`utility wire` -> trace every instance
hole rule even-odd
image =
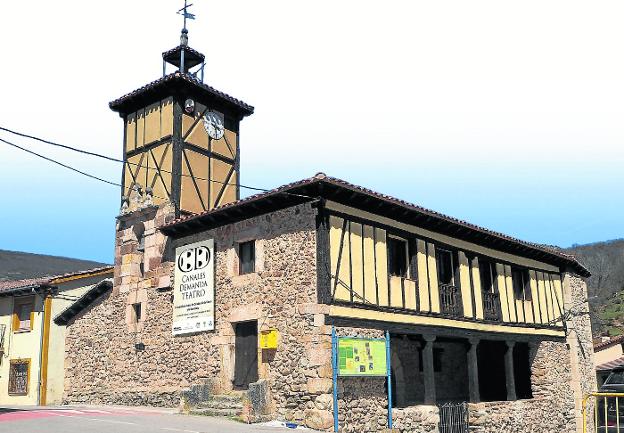
[[[0,126],[0,130],[22,137],[32,139],[47,144],[87,155],[101,158],[109,161],[129,164],[141,168],[151,168],[146,166],[117,158],[97,153],[88,151],[67,145],[58,143],[38,137],[16,131]],[[213,179],[208,179],[197,176],[194,176],[187,174],[180,173],[179,175],[196,179],[220,184],[225,185],[236,186],[236,184],[223,182]],[[249,186],[240,184],[241,188],[263,192],[269,192],[269,189]],[[171,171],[159,168],[154,168],[156,171],[173,174]],[[299,194],[286,193],[292,195],[297,195]]]
[[[97,153],[88,151],[71,146],[58,143],[38,137],[16,131],[0,126],[0,130],[22,137],[32,139],[47,144],[87,155],[101,158],[109,161],[132,165],[141,168],[150,168],[143,165]],[[1,141],[9,145],[71,170],[77,172],[86,176],[115,186],[122,187],[121,184],[103,179],[65,164],[22,147],[6,140],[0,138]],[[208,179],[196,176],[180,173],[178,175],[219,184],[233,186],[237,186],[237,184],[224,182],[213,179]],[[263,192],[270,192],[271,190],[264,188],[256,187],[240,184],[238,186],[242,188]],[[315,198],[308,196],[284,191],[283,194],[306,198]],[[157,168],[152,168],[158,172],[173,174],[173,172],[165,169]],[[166,200],[165,198],[159,197],[154,195],[155,198]]]
[[[31,154],[48,161],[83,175],[100,181],[114,186],[121,187],[122,185],[99,177],[80,170],[73,167],[50,158],[10,142],[1,138],[0,137],[0,141],[6,144],[14,147],[23,151]]]

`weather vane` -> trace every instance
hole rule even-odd
[[[194,5],[192,4],[188,4],[187,1],[189,0],[185,0],[184,3],[184,7],[179,10],[178,10],[177,14],[184,16],[183,17],[183,32],[187,34],[187,19],[195,20],[195,14],[188,12],[188,8],[189,8]]]

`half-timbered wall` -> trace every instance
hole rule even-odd
[[[329,235],[332,297],[334,302],[364,305],[407,312],[447,316],[472,320],[502,322],[546,326],[560,326],[563,309],[562,285],[559,273],[526,267],[520,257],[516,263],[465,249],[460,249],[419,235],[355,217],[351,218],[343,214],[334,214],[329,217]],[[406,272],[402,275],[391,269],[389,254],[395,254],[396,245],[389,247],[392,239],[403,241],[406,248]],[[436,248],[452,257],[453,268],[452,284],[440,283]],[[492,264],[491,287],[482,287],[479,260]],[[514,269],[517,275],[526,275],[517,281],[515,290],[512,276]]]
[[[125,124],[125,150],[126,160],[123,181],[123,195],[128,196],[133,183],[139,184],[143,188],[152,188],[155,202],[160,203],[169,198],[171,193],[172,152],[173,118],[173,98],[167,98],[128,115]]]
[[[238,175],[237,170],[238,138],[233,126],[226,119],[224,136],[220,140],[215,140],[209,137],[203,125],[202,118],[211,109],[197,102],[194,115],[182,114],[182,138],[184,142],[182,161],[181,208],[196,213],[235,201],[238,197],[237,193]]]
[[[207,135],[202,119],[210,108],[196,101],[193,114],[181,113],[174,115],[175,100],[170,97],[126,115],[125,128],[125,163],[122,195],[129,196],[132,185],[137,184],[142,188],[152,188],[154,204],[160,204],[173,198],[181,211],[197,213],[238,200],[238,124],[225,116],[225,131],[222,139],[214,140]],[[181,139],[181,144],[176,152],[182,153],[177,159],[174,155],[173,141],[179,135]],[[179,197],[173,197],[175,185],[179,178]]]

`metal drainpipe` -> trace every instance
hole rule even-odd
[[[39,363],[38,375],[37,398],[37,405],[39,406],[41,403],[41,381],[42,377],[43,345],[44,336],[45,318],[45,297],[40,296],[42,300],[41,324],[40,337]]]

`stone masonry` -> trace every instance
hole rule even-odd
[[[331,431],[333,426],[331,350],[331,322],[328,318],[329,306],[318,303],[316,261],[316,209],[313,204],[302,204],[176,240],[168,238],[157,229],[174,218],[173,208],[167,206],[156,207],[135,198],[126,206],[133,207],[118,218],[114,287],[73,320],[67,331],[66,352],[65,403],[178,406],[182,392],[192,386],[209,383],[213,394],[231,391],[234,371],[234,327],[236,323],[255,320],[259,329],[277,328],[280,334],[278,350],[258,351],[259,378],[267,384],[271,417],[303,423],[315,429]],[[595,389],[589,317],[574,313],[568,322],[569,334],[567,341],[540,341],[531,345],[532,399],[507,402],[474,403],[469,405],[470,433],[519,432],[578,432],[579,395]],[[215,332],[175,337],[171,334],[173,261],[176,246],[214,237],[216,261]],[[385,378],[340,378],[338,385],[339,431],[352,433],[384,431],[388,422]],[[403,433],[438,432],[439,415],[437,406],[419,405],[393,409],[394,427]],[[256,240],[256,273],[238,275],[237,243]],[[586,286],[580,278],[565,274],[566,305],[586,304]],[[338,336],[383,337],[383,331],[366,327],[355,320],[335,325]],[[402,358],[404,377],[415,377],[416,361]],[[404,403],[423,399],[421,390],[409,390],[401,398]],[[135,304],[141,304],[141,319],[133,317]],[[413,344],[405,340],[392,347],[393,358],[398,347]]]

